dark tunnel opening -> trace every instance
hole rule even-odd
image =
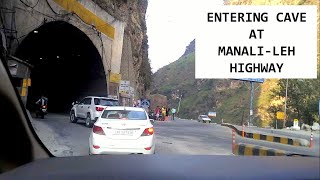
[[[100,54],[90,39],[82,31],[70,24],[63,21],[56,21],[45,24],[31,32],[21,43],[16,52],[17,57],[27,61],[35,67],[31,71],[31,87],[28,88],[27,108],[34,112],[36,100],[43,94],[48,97],[48,112],[69,112],[72,102],[88,95],[107,96],[107,89],[106,78]]]

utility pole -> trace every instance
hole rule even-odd
[[[110,93],[110,83],[111,73],[111,69],[108,70],[108,74],[107,87],[107,94],[109,97]]]
[[[179,103],[178,107],[177,114],[179,113],[180,105],[182,97],[182,93],[179,98]]]
[[[251,86],[251,90],[250,103],[250,107],[249,118],[249,122],[248,126],[251,126],[252,125],[253,111],[253,103],[254,89],[254,82],[252,81],[250,81]]]
[[[286,81],[286,85],[285,100],[284,114],[283,127],[284,128],[286,127],[285,123],[286,124],[287,115],[286,110],[287,112],[287,98],[288,84],[288,78]]]

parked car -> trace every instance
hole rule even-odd
[[[211,123],[211,119],[206,115],[199,115],[198,118],[198,122],[209,123]]]
[[[147,112],[143,108],[131,107],[125,107],[121,106],[117,107],[114,106],[105,108],[102,114],[95,123],[90,134],[89,141],[89,154],[93,155],[96,154],[155,154],[155,138],[154,129],[152,124],[148,117]]]
[[[75,123],[79,120],[84,120],[86,126],[91,128],[95,122],[101,114],[104,109],[109,106],[119,106],[119,102],[118,99],[104,97],[92,96],[88,96],[84,98],[79,102],[75,101],[77,102],[72,103],[73,108],[72,106],[70,113],[70,122]]]

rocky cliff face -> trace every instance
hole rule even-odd
[[[186,55],[191,54],[193,52],[195,52],[195,40],[193,40],[193,42],[192,40],[188,46],[187,46],[185,51],[183,55],[182,56],[182,57]]]
[[[150,87],[151,75],[151,69],[150,64],[148,60],[148,41],[146,33],[146,25],[145,16],[148,4],[148,0],[94,0],[98,5],[111,15],[120,20],[126,23],[124,39],[123,54],[121,66],[121,72],[123,79],[130,81],[132,86],[136,87],[138,96],[143,96]]]

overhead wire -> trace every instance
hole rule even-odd
[[[56,18],[48,14],[46,14],[37,10],[33,9],[32,11],[36,12],[37,13],[52,19],[56,20]],[[23,8],[22,8],[15,6],[13,7],[16,9],[17,9],[25,11],[30,12],[30,11]]]
[[[38,4],[40,0],[39,0],[35,3],[36,4],[32,6],[28,4],[22,0],[19,0],[21,3],[30,8],[34,9]]]
[[[48,1],[49,0],[46,0],[46,2],[49,7],[54,14],[61,15],[55,11],[52,7]]]
[[[84,21],[80,16],[75,13],[73,13],[71,14],[77,17],[84,23],[92,28],[97,34],[97,35],[99,38],[101,42],[101,47],[100,45],[101,49],[101,58],[103,61],[104,57],[104,53],[105,53],[103,40],[101,34],[101,32],[97,30],[95,26]],[[111,69],[111,61],[109,64],[109,65]],[[108,61],[107,62],[108,64]]]

